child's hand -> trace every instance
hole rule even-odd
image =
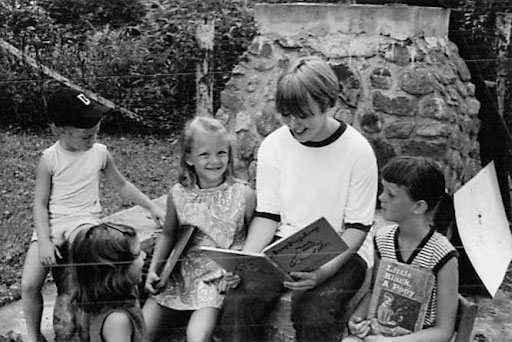
[[[152,219],[154,220],[157,225],[158,228],[162,227],[163,223],[165,219],[165,210],[164,210],[159,207],[155,205],[152,205],[148,210],[150,211]]]
[[[241,280],[240,276],[232,273],[227,272],[229,273],[224,274],[223,278],[220,280],[217,286],[218,290],[219,293],[222,294],[226,293],[229,289],[234,288],[235,288],[239,285]]]
[[[155,272],[150,270],[147,275],[145,285],[145,290],[151,294],[155,295],[159,293],[163,288],[164,287],[160,282],[160,278]]]
[[[316,272],[291,272],[290,275],[297,280],[292,282],[290,281],[286,281],[283,283],[284,287],[294,291],[304,291],[309,290],[315,288],[319,284],[320,280]]]
[[[209,283],[215,283],[217,289],[220,294],[225,294],[230,288],[234,288],[238,286],[241,280],[240,276],[227,272],[223,270],[219,270],[219,272],[215,272],[204,278],[202,282]]]
[[[223,276],[224,276],[225,272],[223,269],[218,269],[216,271],[204,276],[203,278],[203,282],[208,284],[213,283],[218,283]]]
[[[370,321],[368,320],[364,320],[360,317],[354,315],[349,319],[348,324],[349,329],[352,334],[355,335],[360,338],[364,338],[369,334],[370,330]]]
[[[62,257],[59,250],[58,249],[50,239],[46,239],[48,240],[39,240],[38,242],[39,246],[39,255],[41,264],[42,264],[46,266],[51,266],[56,264],[56,258],[57,256],[60,260]]]

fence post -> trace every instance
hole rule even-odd
[[[198,61],[196,64],[196,107],[197,115],[206,116],[213,116],[213,75],[209,73],[209,62],[213,53],[214,33],[214,19],[210,18],[201,20],[197,25],[195,37],[199,47],[204,53],[202,61]]]
[[[496,40],[497,62],[496,88],[498,109],[499,113],[505,120],[509,129],[511,128],[511,111],[512,107],[511,103],[512,99],[511,92],[511,88],[512,82],[509,80],[512,74],[509,70],[512,68],[512,64],[506,60],[512,56],[510,49],[510,45],[512,29],[512,13],[496,13]]]

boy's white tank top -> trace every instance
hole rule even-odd
[[[104,144],[95,143],[92,148],[86,151],[75,152],[71,152],[64,150],[58,141],[55,144],[43,152],[43,157],[51,173],[51,187],[49,205],[49,210],[50,226],[66,224],[77,221],[78,225],[81,221],[90,222],[92,217],[98,219],[102,209],[99,198],[99,183],[102,170],[105,168],[107,161],[107,148]]]

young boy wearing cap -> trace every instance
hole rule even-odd
[[[43,305],[41,290],[50,266],[55,265],[57,260],[61,255],[59,248],[72,239],[81,227],[98,224],[100,219],[99,181],[101,172],[122,197],[132,201],[148,210],[159,226],[164,217],[163,210],[154,205],[149,199],[120,173],[105,145],[96,142],[96,136],[100,127],[100,120],[110,109],[90,99],[80,92],[63,88],[52,94],[49,99],[47,109],[53,125],[53,130],[58,138],[57,142],[43,152],[37,167],[35,192],[33,208],[35,231],[27,253],[22,276],[22,292],[23,306],[27,329],[28,342],[45,341],[40,329]]]

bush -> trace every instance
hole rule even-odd
[[[218,98],[238,58],[247,47],[256,32],[250,8],[246,7],[244,1],[230,0],[167,0],[155,1],[146,8],[145,16],[138,22],[125,23],[121,26],[105,25],[91,29],[91,25],[83,27],[84,18],[75,23],[71,20],[64,21],[64,11],[71,11],[73,17],[90,7],[79,8],[78,5],[87,2],[74,0],[69,8],[63,7],[63,0],[44,0],[41,7],[26,5],[23,14],[16,10],[6,11],[9,19],[6,25],[8,33],[1,37],[35,58],[40,62],[82,86],[141,116],[143,126],[151,130],[164,131],[180,129],[183,122],[195,113],[195,65],[203,57],[194,37],[197,20],[208,17],[215,20],[215,45],[210,71],[214,78],[214,104],[219,107]],[[0,117],[0,124],[18,123],[24,126],[41,126],[47,124],[41,111],[46,96],[57,86],[56,82],[9,57],[4,67],[9,75],[7,79],[18,81],[7,84],[0,83],[0,95],[6,105]],[[123,120],[119,114],[105,124],[126,129],[134,123],[129,120]],[[12,104],[35,103],[23,108]],[[17,19],[21,16],[25,18],[25,23]],[[102,22],[97,20],[93,23],[99,26]],[[37,30],[28,28],[37,24]],[[22,39],[17,33],[24,32]]]
[[[251,11],[256,2],[280,3],[300,1],[296,0],[111,0],[16,0],[9,2],[0,2],[0,17],[6,18],[0,22],[0,38],[12,44],[28,55],[78,84],[112,101],[117,105],[136,113],[143,119],[136,124],[117,113],[106,122],[107,128],[126,130],[131,127],[160,131],[175,131],[181,128],[183,122],[195,113],[195,64],[204,57],[194,38],[197,21],[212,17],[215,21],[214,50],[210,66],[210,76],[214,78],[214,111],[218,110],[220,94],[231,75],[231,71],[257,32]],[[45,99],[59,83],[2,52],[0,56],[0,124],[20,125],[24,127],[40,127],[47,124],[44,108]],[[512,5],[503,9],[503,1],[477,0],[467,1],[453,0],[450,34],[462,32],[476,59],[493,59],[497,54],[493,51],[495,11],[512,10]],[[495,79],[496,63],[479,63],[487,80]],[[339,2],[311,0],[307,2]]]
[[[117,28],[126,25],[136,24],[142,19],[146,11],[144,4],[139,0],[90,0],[86,1],[82,0],[41,0],[40,5],[57,24],[67,25],[71,25],[79,30],[88,27],[99,27],[107,25]]]

